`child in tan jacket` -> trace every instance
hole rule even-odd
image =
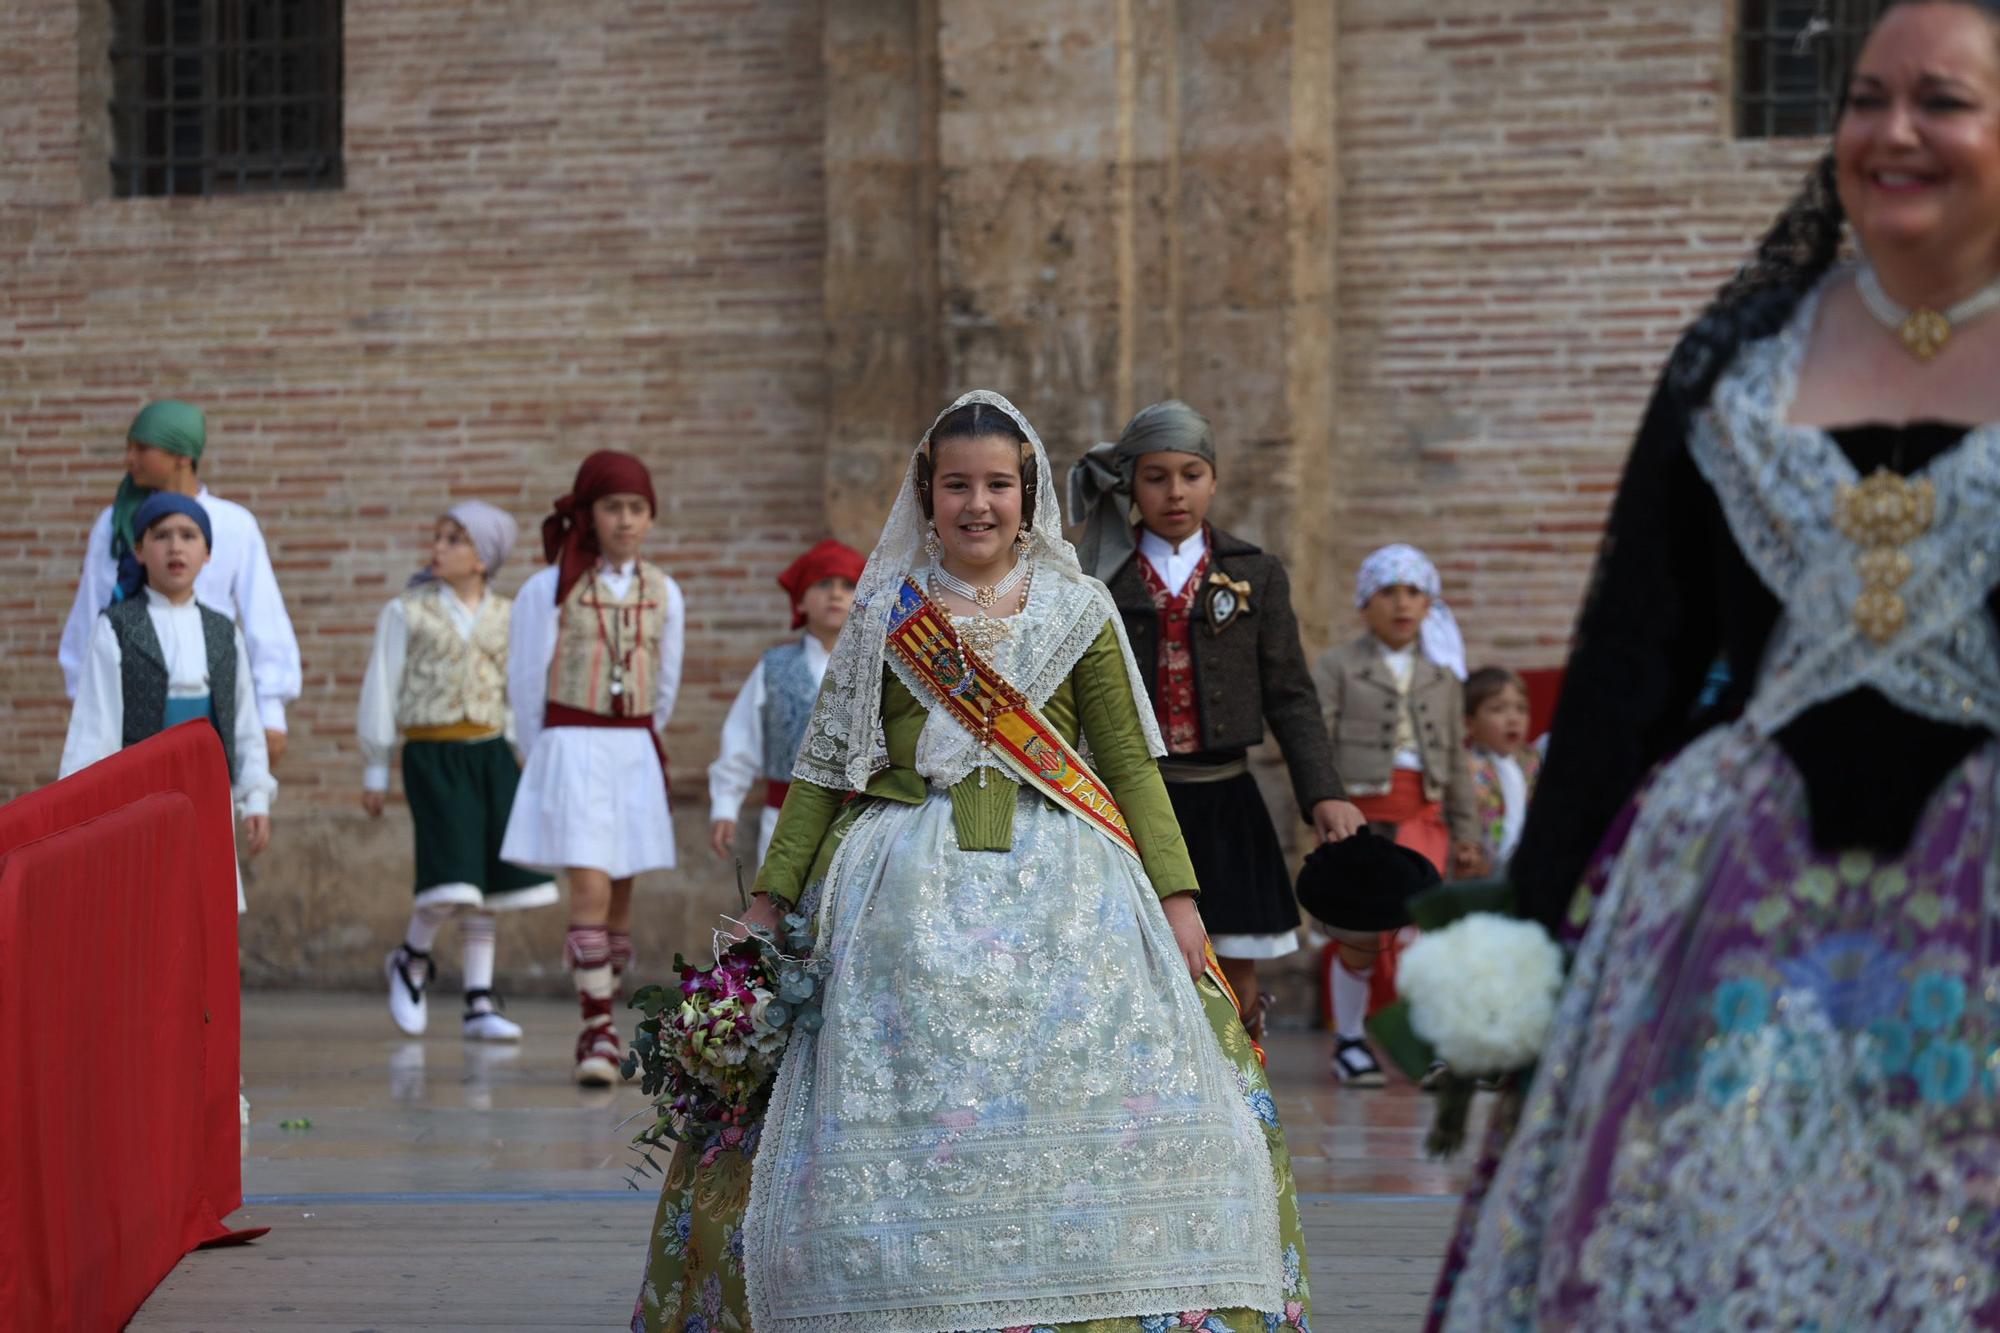
[[[1355,599],[1367,633],[1322,655],[1313,672],[1338,771],[1350,796],[1375,831],[1427,856],[1445,876],[1474,876],[1485,872],[1465,743],[1463,694],[1464,652],[1455,622],[1442,602],[1439,576],[1433,564],[1418,549],[1400,544],[1379,549],[1362,564]],[[1381,1086],[1385,1078],[1362,1033],[1372,987],[1387,992],[1394,969],[1390,938],[1342,936],[1328,975],[1337,1040],[1332,1072],[1355,1086]]]

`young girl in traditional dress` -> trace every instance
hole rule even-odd
[[[1516,673],[1503,667],[1486,666],[1471,673],[1464,684],[1465,728],[1481,851],[1492,873],[1502,873],[1517,846],[1540,769],[1541,756],[1529,742],[1530,703],[1525,681]]]
[[[973,393],[951,405],[921,441],[834,653],[749,916],[766,928],[793,904],[814,915],[826,977],[819,1031],[793,1035],[761,1123],[680,1146],[668,1170],[634,1329],[756,1328],[757,1333],[898,1333],[1027,1327],[1094,1333],[1149,1333],[1168,1328],[1305,1329],[1306,1283],[1290,1170],[1261,1063],[1208,959],[1189,862],[1154,760],[1163,749],[1115,608],[1063,539],[1046,455],[1019,413],[997,394]]]
[[[1270,998],[1257,985],[1257,962],[1295,952],[1299,917],[1288,859],[1246,755],[1270,731],[1278,738],[1299,810],[1323,842],[1347,837],[1362,826],[1362,814],[1343,798],[1290,601],[1288,575],[1279,559],[1206,522],[1217,487],[1216,451],[1210,423],[1186,404],[1170,399],[1136,413],[1115,444],[1101,444],[1070,472],[1071,516],[1084,526],[1080,556],[1110,590],[1146,675],[1150,701],[1168,750],[1160,766],[1201,885],[1201,915],[1229,983],[1244,1003],[1246,1027],[1260,1039]]]
[[[385,960],[391,1018],[406,1035],[421,1035],[427,1028],[427,989],[437,970],[430,950],[446,920],[459,915],[464,989],[463,1035],[472,1040],[519,1041],[522,1029],[499,1013],[493,986],[498,913],[556,902],[554,881],[502,861],[499,853],[521,773],[508,739],[511,728],[506,689],[511,600],[491,590],[490,581],[513,547],[517,529],[510,514],[472,499],[454,504],[436,521],[429,564],[381,611],[358,706],[357,728],[364,761],[362,807],[372,819],[384,812],[389,762],[401,738],[401,764],[415,840],[415,905],[402,942]]]
[[[179,723],[207,719],[222,742],[237,812],[244,824],[244,851],[252,857],[262,852],[270,838],[269,810],[277,785],[270,773],[264,733],[243,634],[228,617],[201,604],[194,593],[198,576],[210,559],[214,528],[203,505],[192,497],[162,490],[141,501],[131,518],[133,562],[126,569],[117,599],[101,612],[89,637],[59,770],[62,778]]]
[[[577,987],[584,1026],[576,1044],[575,1079],[586,1086],[608,1086],[616,1080],[622,1055],[612,1016],[617,985],[632,960],[629,927],[634,876],[676,864],[662,733],[671,716],[681,677],[684,607],[680,589],[660,568],[638,558],[657,511],[652,481],[644,463],[629,454],[600,450],[583,461],[570,493],[558,500],[541,528],[548,567],[525,581],[513,609],[507,674],[518,733],[527,760],[500,854],[506,862],[566,873],[572,907],[565,954]]]
[[[1367,632],[1321,657],[1314,670],[1326,730],[1334,745],[1334,761],[1363,815],[1380,832],[1428,857],[1443,875],[1477,874],[1483,870],[1464,735],[1464,648],[1455,621],[1444,603],[1437,569],[1418,549],[1398,543],[1373,552],[1361,565],[1354,599]],[[1331,1068],[1338,1078],[1357,1087],[1381,1086],[1387,1081],[1362,1031],[1369,1010],[1392,998],[1393,939],[1341,936],[1327,966],[1337,1044]]]
[[[1601,886],[1511,1145],[1471,1221],[1444,1322],[1460,1330],[1731,1328],[1946,1330],[2000,1327],[2000,584],[2000,46],[2000,4],[1928,0],[1891,5],[1860,51],[1827,160],[1672,355],[1634,444],[1579,625],[1542,781],[1510,873],[1525,912],[1557,930],[1580,882]],[[1719,653],[1730,682],[1712,712],[1692,711]]]
[[[766,788],[756,852],[759,863],[768,847],[832,648],[846,620],[865,558],[838,541],[826,540],[799,556],[776,580],[792,601],[792,629],[805,635],[767,651],[753,669],[725,718],[719,757],[709,768],[711,846],[718,857],[728,857],[736,849],[737,823],[744,797],[760,777]]]

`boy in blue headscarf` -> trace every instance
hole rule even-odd
[[[98,616],[89,639],[59,772],[63,777],[183,721],[207,720],[222,740],[238,813],[245,819],[246,851],[254,857],[269,842],[269,805],[275,790],[242,634],[228,618],[200,604],[195,595],[196,578],[209,562],[214,533],[210,516],[200,502],[179,493],[159,492],[144,499],[130,514],[133,563],[125,594]]]

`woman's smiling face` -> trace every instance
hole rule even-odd
[[[1840,200],[1865,249],[1877,253],[1918,245],[1951,249],[1982,246],[2000,262],[2000,24],[1973,6],[1948,0],[1927,0],[1892,8],[1873,31],[1857,62],[1834,143]]]

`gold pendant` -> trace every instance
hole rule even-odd
[[[1898,329],[1899,338],[1910,353],[1922,361],[1929,361],[1945,346],[1952,334],[1952,326],[1948,318],[1939,312],[1926,307],[1917,307],[1903,319]]]

